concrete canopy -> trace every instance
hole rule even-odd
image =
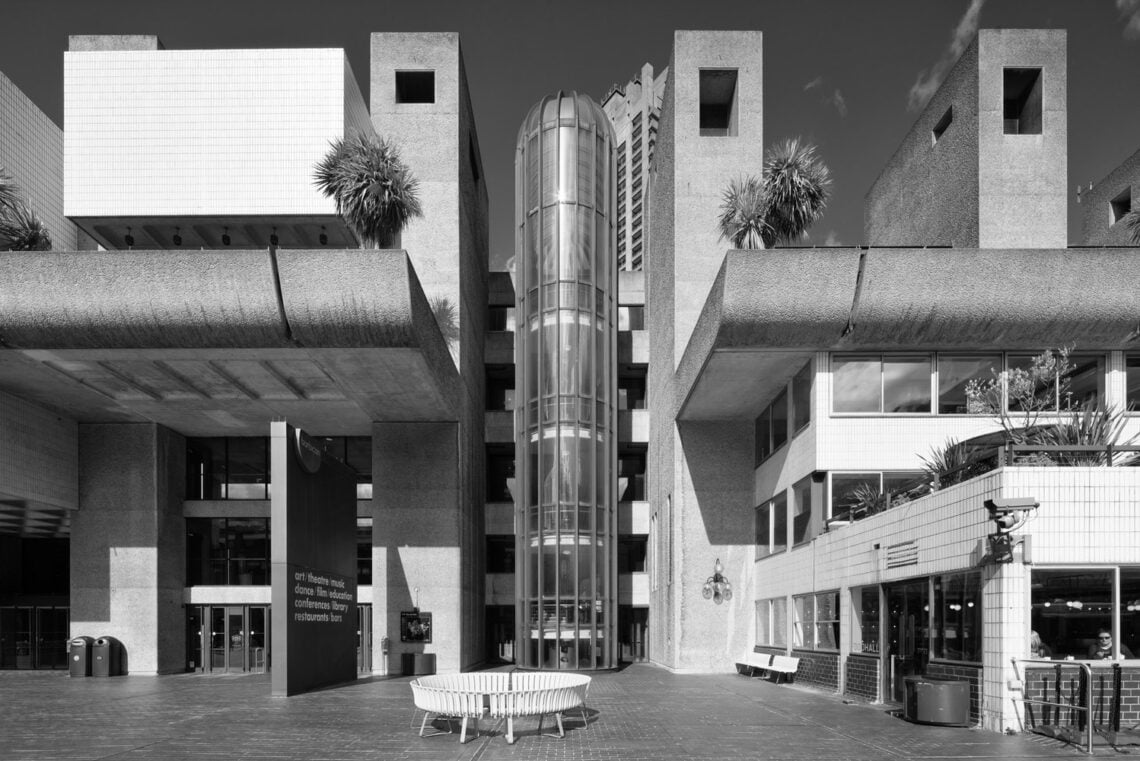
[[[61,252],[0,255],[0,391],[55,409],[82,422],[156,422],[185,435],[266,435],[268,421],[282,418],[317,435],[369,435],[372,421],[456,420],[460,383],[450,352],[404,251],[326,250]]]
[[[1122,249],[959,249],[785,249],[728,252],[677,370],[676,419],[692,420],[754,418],[814,352],[874,350],[1034,350],[1067,345],[1080,350],[1126,349],[1140,344],[1140,250]]]

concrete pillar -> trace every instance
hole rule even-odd
[[[170,430],[150,423],[80,425],[79,430],[79,507],[72,520],[70,548],[71,576],[71,635],[114,636],[125,644],[128,672],[135,674],[180,672],[186,668],[185,611],[183,606],[185,525],[182,513],[185,483],[185,439]]]
[[[1019,718],[1022,712],[1021,691],[1009,688],[1012,681],[1016,687],[1018,676],[1011,659],[1027,657],[1029,628],[1029,567],[1019,562],[987,566],[983,571],[983,627],[984,631],[982,721],[986,729],[1000,732],[1009,729],[1021,730]]]
[[[374,670],[380,673],[400,673],[402,653],[434,653],[439,673],[458,673],[464,664],[463,609],[463,555],[461,549],[462,512],[458,422],[379,422],[372,425],[372,449],[374,482],[373,571]],[[432,613],[431,643],[400,642],[400,612],[411,610],[417,603],[422,612]],[[390,639],[389,653],[385,661],[380,644],[385,635]]]

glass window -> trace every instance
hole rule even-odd
[[[797,432],[809,424],[811,417],[811,389],[812,383],[811,362],[809,362],[792,378],[792,423],[793,431]]]
[[[1000,355],[995,355],[968,356],[939,355],[938,362],[938,412],[942,414],[964,414],[968,412],[965,386],[971,381],[985,382],[994,378],[1002,365]]]
[[[1034,358],[1039,355],[1008,355],[1007,360],[1007,406],[1010,411],[1023,411],[1032,405],[1040,405],[1039,409],[1050,410],[1057,410],[1057,377],[1034,377],[1032,373]]]
[[[618,330],[645,330],[645,306],[618,306]]]
[[[852,604],[851,651],[855,653],[878,653],[880,649],[880,601],[878,586],[851,589]]]
[[[933,657],[939,659],[974,662],[982,662],[982,623],[981,614],[982,602],[980,576],[974,572],[968,574],[946,575],[934,578],[934,612]]]
[[[793,597],[794,609],[793,632],[793,647],[801,648],[814,649],[813,643],[814,619],[814,595],[809,595]]]
[[[786,627],[787,619],[785,598],[774,598],[757,602],[757,644],[778,647],[786,647]]]
[[[359,585],[372,585],[372,551],[373,547],[372,534],[373,518],[357,518],[357,581]]]
[[[267,485],[269,481],[268,444],[268,437],[242,437],[227,439],[227,476],[226,499],[255,499],[262,500],[268,498]]]
[[[222,438],[187,438],[187,500],[220,500],[225,498],[225,484],[226,440]]]
[[[767,645],[771,644],[771,600],[760,600],[755,603],[756,611],[756,643],[759,645]]]
[[[756,559],[759,560],[772,554],[771,547],[771,503],[767,502],[755,508],[755,531]]]
[[[774,451],[788,441],[788,420],[787,393],[786,389],[778,394],[772,403],[771,410],[772,450]]]
[[[1078,659],[1086,658],[1096,649],[1099,628],[1112,629],[1112,602],[1113,570],[1094,569],[1034,570],[1031,576],[1031,629],[1037,632],[1042,642],[1054,658],[1062,658],[1070,655]]]
[[[1061,402],[1062,409],[1081,409],[1087,407],[1097,407],[1103,404],[1106,373],[1104,355],[1070,355],[1070,362],[1072,367],[1063,380],[1069,381]]]
[[[772,628],[772,645],[781,647],[785,647],[787,643],[787,601],[785,597],[772,600],[771,610]]]
[[[634,536],[632,537],[624,537],[619,541],[618,574],[646,572],[647,545],[647,536]]]
[[[832,361],[832,380],[833,408],[835,412],[881,412],[881,362],[879,358],[835,356]]]
[[[883,411],[890,413],[915,412],[931,412],[931,363],[929,357],[898,357],[886,356],[883,360]]]
[[[1120,599],[1121,603],[1119,640],[1124,654],[1130,653],[1135,657],[1140,657],[1140,567],[1126,567],[1120,569]]]
[[[772,550],[773,554],[785,551],[787,547],[788,508],[786,492],[782,492],[772,501],[773,522],[773,531]]]
[[[1131,354],[1126,356],[1126,408],[1135,411],[1140,411],[1140,354]]]
[[[755,424],[755,465],[757,466],[766,459],[772,453],[771,440],[771,408],[769,407],[764,409],[756,419]]]
[[[810,475],[793,486],[793,544],[798,545],[806,542],[813,538],[814,534],[812,530],[812,483]]]
[[[876,497],[881,494],[881,473],[832,473],[831,478],[831,504],[830,517],[837,519],[855,519],[874,512],[877,502]]]
[[[840,616],[839,609],[839,593],[835,591],[822,593],[815,595],[815,636],[814,643],[815,649],[830,650],[837,650],[839,641]]]

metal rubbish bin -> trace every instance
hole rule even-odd
[[[918,723],[953,726],[969,726],[970,718],[970,684],[966,681],[957,679],[927,676],[909,676],[904,678],[906,694],[904,716],[907,720]]]
[[[90,677],[92,673],[92,653],[94,638],[87,636],[81,636],[69,640],[69,669],[71,677]]]
[[[436,673],[436,655],[433,653],[401,653],[402,667],[402,673],[405,675],[431,675]]]
[[[96,639],[92,648],[92,659],[91,674],[96,677],[121,676],[122,650],[122,643],[114,637],[105,636]]]

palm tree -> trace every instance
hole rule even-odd
[[[718,226],[722,238],[729,240],[734,247],[752,249],[765,247],[764,240],[765,233],[770,232],[770,226],[766,219],[767,215],[767,205],[764,195],[762,183],[752,175],[733,180],[724,192]]]
[[[39,251],[51,250],[52,244],[50,233],[36,214],[18,198],[13,205],[0,208],[0,250],[16,250]]]
[[[418,196],[418,182],[401,159],[397,148],[391,141],[364,133],[356,133],[351,136],[335,140],[328,153],[315,169],[315,182],[325,196],[335,198],[338,216],[359,236],[364,247],[386,247],[392,244],[395,236],[406,227],[411,218],[423,216]]]
[[[50,234],[39,218],[25,203],[13,178],[0,167],[0,250],[50,250],[52,246]]]
[[[828,168],[816,154],[816,147],[795,138],[773,146],[766,153],[763,180],[750,176],[732,181],[723,196],[718,226],[721,236],[740,248],[771,247],[780,242],[791,243],[804,236],[807,230],[822,214],[829,196],[831,180]]]
[[[1140,246],[1140,210],[1133,209],[1124,216],[1122,220],[1129,231],[1129,240],[1132,245]]]

